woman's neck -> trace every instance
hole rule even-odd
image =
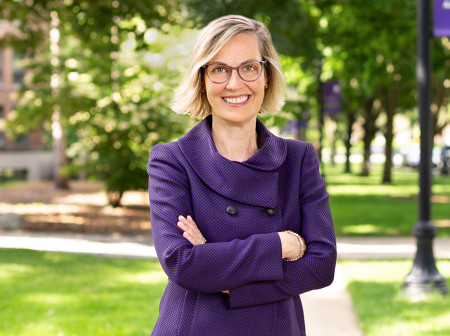
[[[247,123],[243,124],[231,124],[223,121],[219,118],[213,118],[212,123],[212,136],[218,153],[229,160],[234,161],[243,162],[247,160],[258,151],[258,147],[256,127],[256,117]]]

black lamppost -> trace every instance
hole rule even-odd
[[[437,269],[433,252],[433,239],[436,234],[436,229],[431,220],[431,171],[432,131],[430,107],[431,97],[431,84],[430,41],[431,37],[430,24],[430,4],[428,0],[418,0],[417,17],[418,42],[417,47],[417,57],[418,103],[420,127],[420,154],[419,183],[420,187],[419,200],[419,219],[414,228],[413,233],[417,240],[417,248],[413,266],[410,272],[405,279],[403,290],[409,296],[425,295],[430,292],[437,290],[443,294],[447,293],[446,282]]]

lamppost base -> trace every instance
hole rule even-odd
[[[441,277],[437,274],[434,279],[414,279],[410,280],[406,279],[403,288],[403,294],[413,300],[419,300],[424,299],[431,294],[435,293],[439,293],[443,295],[447,295],[447,288],[445,279]]]
[[[405,279],[403,287],[403,293],[407,296],[414,300],[423,298],[434,292],[439,292],[444,295],[447,294],[447,287],[445,278],[440,274],[436,266],[433,250],[433,239],[436,233],[436,229],[431,221],[419,221],[414,228],[414,234],[417,239],[417,248],[412,269]]]

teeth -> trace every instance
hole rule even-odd
[[[248,100],[249,96],[241,96],[243,97],[233,98],[224,98],[225,101],[229,103],[237,104],[238,103],[242,103]]]

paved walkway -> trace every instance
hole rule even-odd
[[[69,234],[48,234],[24,232],[0,232],[0,248],[21,248],[37,250],[77,253],[89,253],[108,256],[133,257],[155,258],[156,254],[150,237],[117,237]],[[358,326],[349,294],[346,289],[346,279],[339,265],[336,270],[335,280],[331,286],[323,289],[306,293],[301,296],[304,305],[306,325],[308,336],[363,336]],[[415,251],[415,240],[411,238],[343,238],[338,240],[338,254],[340,259],[355,259],[359,260],[378,259],[413,258]],[[435,258],[450,259],[450,239],[436,239],[434,246]]]
[[[323,289],[306,293],[301,296],[305,309],[305,317],[308,334],[310,336],[323,336],[327,335],[346,336],[361,336],[363,335],[358,326],[357,320],[355,316],[350,296],[346,289],[346,283],[345,276],[338,265],[336,271],[335,279],[332,285]],[[338,253],[339,259],[365,260],[372,259],[413,259],[416,251],[415,238],[401,237],[403,238],[338,238]],[[450,259],[450,239],[436,239],[434,242],[434,254],[436,258],[443,259]]]
[[[46,251],[78,253],[84,253],[109,256],[126,257],[145,257],[156,258],[156,253],[152,243],[151,237],[127,237],[99,235],[74,234],[64,233],[65,234],[19,232],[0,232],[0,248],[19,248]]]

